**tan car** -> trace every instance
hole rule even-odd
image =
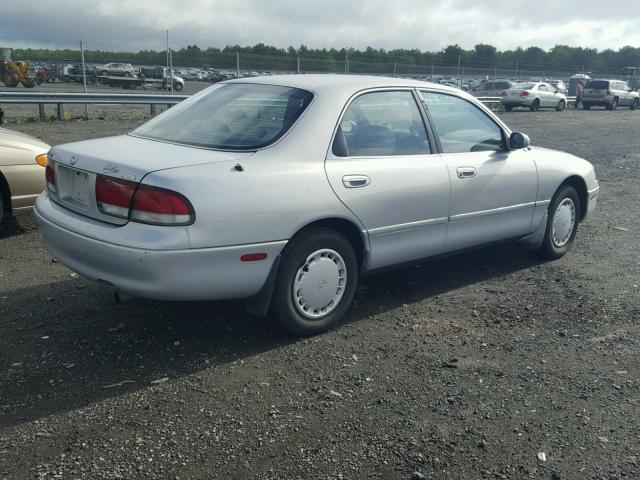
[[[45,170],[47,159],[46,155],[51,146],[42,141],[29,135],[0,127],[0,222],[12,215],[30,213],[37,197],[45,189]]]

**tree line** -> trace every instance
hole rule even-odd
[[[338,70],[344,67],[347,58],[351,65],[363,64],[376,65],[428,66],[455,67],[460,63],[464,68],[538,70],[576,72],[620,72],[626,67],[636,67],[640,65],[640,48],[626,46],[617,50],[576,47],[557,45],[547,50],[538,47],[520,48],[501,51],[491,45],[481,43],[468,50],[457,45],[451,45],[437,52],[423,51],[416,49],[377,49],[370,47],[363,49],[310,48],[304,45],[297,47],[279,48],[261,43],[251,46],[228,45],[223,48],[211,47],[204,49],[191,45],[172,51],[173,65],[181,66],[231,68],[235,66],[236,53],[240,54],[243,61],[257,65],[254,67],[295,69],[296,56],[322,67]],[[125,62],[143,65],[166,64],[166,51],[144,50],[136,52],[123,52],[92,50],[85,50],[85,60],[90,63]],[[64,49],[55,50],[45,49],[14,49],[13,58],[44,62],[51,61],[79,62],[80,50]]]

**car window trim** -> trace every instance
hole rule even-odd
[[[432,155],[439,153],[432,142],[433,138],[430,134],[430,130],[426,119],[421,110],[421,102],[415,91],[416,87],[409,87],[398,86],[396,87],[377,87],[364,89],[354,93],[347,101],[341,111],[329,142],[327,154],[325,160],[346,159],[382,158],[401,157],[409,157]],[[351,104],[361,96],[372,93],[387,92],[398,92],[400,91],[409,92],[411,93],[422,120],[429,143],[429,152],[417,154],[398,155],[362,156],[354,156],[350,155],[345,157],[335,155],[333,152],[333,146],[338,130],[341,125],[343,117]]]
[[[423,88],[417,87],[418,92],[423,91],[451,96],[467,102],[476,108],[490,119],[500,130],[502,138],[503,148],[496,152],[509,152],[508,143],[508,139],[511,133],[509,129],[495,118],[493,114],[488,114],[485,107],[481,104],[479,105],[474,101],[468,98],[458,95],[454,92],[450,92],[431,88]],[[444,155],[452,155],[485,153],[487,152],[454,152],[448,153],[443,151],[439,135],[436,128],[425,100],[420,96],[421,101],[424,105],[424,108],[428,119],[433,129],[436,139],[439,154]]]

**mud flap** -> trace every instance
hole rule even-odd
[[[255,295],[246,300],[244,309],[250,314],[258,316],[266,316],[269,310],[278,272],[281,256],[279,253],[273,263],[269,274],[261,290]]]

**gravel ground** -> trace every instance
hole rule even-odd
[[[362,284],[347,320],[329,333],[308,339],[294,339],[272,329],[267,322],[244,314],[241,303],[166,303],[137,300],[115,306],[109,290],[81,279],[48,256],[41,243],[32,217],[22,218],[0,237],[0,479],[215,479],[522,479],[640,479],[640,342],[639,307],[640,259],[639,113],[591,111],[505,113],[508,125],[530,134],[534,144],[570,151],[594,162],[602,186],[597,214],[581,226],[573,250],[561,260],[544,263],[518,245],[484,249],[370,278]],[[52,143],[125,132],[136,122],[93,121],[18,125]]]

